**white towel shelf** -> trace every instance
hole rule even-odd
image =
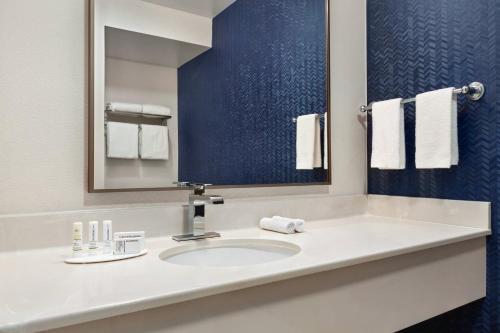
[[[139,124],[143,123],[148,124],[152,124],[164,126],[167,126],[167,121],[173,117],[170,115],[164,115],[145,113],[140,113],[125,111],[114,111],[107,109],[105,112],[105,129],[108,121],[122,122],[129,123]]]

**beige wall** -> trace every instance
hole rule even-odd
[[[92,207],[184,201],[186,196],[185,192],[166,192],[91,194],[86,193],[87,106],[87,9],[85,0],[0,0],[0,7],[0,96],[0,214],[10,214],[82,209]],[[365,0],[332,0],[332,126],[333,186],[225,190],[218,192],[228,197],[240,197],[312,193],[357,194],[365,193],[366,175],[365,131],[358,121],[356,110],[366,100],[365,21]]]
[[[177,68],[173,68],[106,57],[106,101],[164,105],[171,109],[172,120],[168,121],[169,139],[169,160],[147,160],[137,159],[133,160],[115,159],[104,159],[105,169],[104,178],[105,184],[104,188],[128,188],[169,187],[173,186],[173,182],[178,181],[178,129],[177,122],[178,118],[177,83]]]

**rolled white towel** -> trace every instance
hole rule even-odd
[[[143,106],[140,104],[127,103],[115,102],[110,102],[106,104],[106,109],[114,112],[116,111],[120,111],[138,113],[142,113]]]
[[[158,105],[148,104],[144,104],[142,107],[142,112],[148,114],[160,115],[169,116],[171,115],[171,110],[169,107]]]
[[[278,216],[273,216],[273,219],[277,221],[291,222],[294,223],[295,231],[300,233],[305,232],[305,221],[302,219],[297,219],[284,217]]]
[[[295,232],[295,225],[294,223],[289,221],[279,220],[271,218],[265,218],[267,217],[260,219],[260,227],[263,229],[287,234],[291,234]]]

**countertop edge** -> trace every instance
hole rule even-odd
[[[0,325],[0,332],[4,333],[35,332],[70,326],[103,319],[161,307],[192,300],[258,286],[333,270],[416,252],[488,236],[492,232],[487,229],[478,229],[470,234],[433,242],[424,243],[416,246],[400,249],[385,251],[362,257],[305,267],[298,269],[265,275],[254,278],[235,281],[230,283],[205,287],[151,298],[139,299],[133,301],[91,308],[85,311],[76,312],[69,315],[53,316],[48,318],[25,321]]]

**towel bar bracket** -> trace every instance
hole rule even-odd
[[[467,86],[468,90],[467,92],[464,92],[470,100],[474,101],[478,101],[479,100],[483,97],[485,92],[485,88],[483,84],[479,82],[474,82]]]
[[[466,86],[461,87],[463,88],[458,88],[454,89],[454,94],[461,94],[466,95],[469,100],[476,101],[480,100],[484,96],[485,90],[484,84],[480,82],[473,82]],[[368,105],[362,105],[360,108],[360,112],[365,113],[371,113],[373,102]],[[412,98],[404,99],[401,104],[404,104],[414,102],[417,98],[413,97]]]

